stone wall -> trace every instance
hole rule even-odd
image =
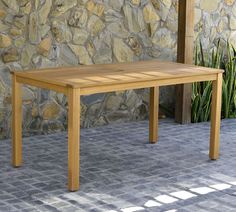
[[[112,63],[153,59],[168,60],[172,61],[176,60],[177,16],[178,0],[173,0],[0,0],[0,134],[0,138],[9,137],[11,121],[11,87],[10,70],[16,70],[21,71],[31,69],[47,67],[70,66],[105,63]],[[82,107],[81,126],[90,127],[115,122],[121,122],[147,118],[148,104],[148,90],[143,90],[120,92],[87,96],[82,97]],[[24,121],[23,126],[25,135],[39,133],[47,133],[57,130],[64,130],[67,126],[67,101],[64,95],[32,87],[23,87],[23,109]],[[200,37],[203,42],[204,48],[211,48],[215,39],[222,37],[236,43],[236,5],[235,0],[196,0],[195,34],[196,38]],[[174,98],[174,89],[172,87],[162,89],[161,98],[161,103],[172,110]]]

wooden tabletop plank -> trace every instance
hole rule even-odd
[[[224,72],[222,71],[224,70],[208,68],[197,66],[177,63],[167,62],[162,62],[154,60],[149,61],[143,61],[131,63],[103,64],[105,65],[93,65],[73,67],[54,68],[50,68],[44,69],[19,72],[14,73],[22,78],[32,79],[57,85],[64,86],[70,86],[80,88],[92,87],[96,86],[127,83],[146,81],[152,80],[180,78],[194,76],[205,76]]]

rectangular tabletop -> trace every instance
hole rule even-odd
[[[75,191],[79,189],[79,182],[80,170],[79,166],[80,162],[80,99],[81,95],[103,92],[115,91],[139,88],[150,88],[149,115],[149,143],[156,143],[158,139],[158,118],[159,96],[159,86],[177,84],[188,83],[202,81],[212,81],[211,127],[210,144],[210,148],[209,155],[211,159],[215,160],[219,158],[219,139],[222,89],[222,70],[175,63],[151,61],[128,63],[101,65],[95,65],[74,67],[54,68],[21,72],[14,72],[12,76],[12,146],[12,162],[15,167],[21,166],[22,162],[22,83],[38,87],[54,90],[66,94],[68,99],[68,190]]]
[[[222,73],[222,70],[177,63],[166,62],[162,62],[154,60],[150,61],[143,61],[132,63],[126,63],[95,65],[73,67],[53,68],[20,72],[15,73],[19,80],[22,80],[22,83],[25,83],[39,86],[44,88],[53,89],[57,91],[63,92],[65,87],[81,88],[81,94],[87,94],[126,89],[143,88],[158,85],[158,86],[194,82],[199,81],[214,80],[217,73]]]

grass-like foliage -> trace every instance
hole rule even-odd
[[[196,46],[195,55],[195,64],[201,66],[209,67],[214,68],[220,68],[225,70],[225,73],[223,74],[222,99],[222,118],[236,118],[236,49],[228,42],[224,42],[219,39],[216,45],[211,51],[204,52],[201,42]],[[208,121],[210,118],[211,103],[212,91],[212,82],[200,82],[193,84],[192,103],[192,122],[199,122]]]

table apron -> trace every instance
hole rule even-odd
[[[24,84],[30,85],[32,86],[41,88],[55,91],[56,92],[62,93],[66,95],[68,94],[68,90],[67,86],[62,86],[54,84],[47,82],[41,81],[41,80],[25,78],[26,77],[17,76],[17,82]]]
[[[52,90],[67,95],[68,93],[68,89],[80,89],[80,94],[83,95],[87,95],[99,93],[110,92],[127,90],[134,89],[148,88],[158,86],[164,86],[180,84],[191,83],[205,81],[213,81],[217,79],[217,74],[212,74],[210,75],[204,75],[185,77],[168,79],[148,80],[137,82],[130,82],[110,85],[110,84],[106,85],[86,87],[75,87],[63,86],[35,79],[31,79],[19,76],[17,76],[17,81],[20,83],[29,85],[41,88],[46,89]]]
[[[213,81],[217,80],[217,78],[218,74],[212,74],[210,75],[185,77],[181,78],[165,79],[152,80],[146,81],[134,82],[117,84],[109,85],[105,85],[90,87],[80,88],[81,94],[82,95],[87,95],[99,93],[111,92],[127,90],[133,89],[150,88],[150,87],[174,85],[178,84],[182,84],[198,82],[209,81]]]

